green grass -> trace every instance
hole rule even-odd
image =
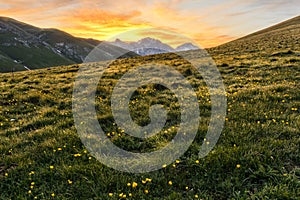
[[[69,60],[54,53],[50,50],[44,47],[33,47],[29,48],[19,45],[20,46],[0,47],[0,51],[2,51],[15,60],[22,60],[23,65],[27,66],[31,69],[35,69],[48,67],[53,66],[65,65],[66,63],[71,64],[76,63],[73,61]],[[3,72],[9,71],[12,69],[5,70],[5,68]]]
[[[0,60],[1,58],[0,67],[0,71],[3,72],[21,71],[25,70],[25,69],[21,64],[17,63],[15,63],[13,59],[10,58],[2,52],[0,50]]]
[[[77,63],[82,63],[84,58],[100,43],[100,41],[75,37],[65,32],[55,29],[43,29],[9,18],[0,16],[0,21],[2,28],[0,31],[0,72],[25,71],[24,65],[31,69],[37,69],[63,65],[69,65]],[[107,44],[101,46],[104,48],[101,54],[105,55],[101,60],[107,60],[109,55],[118,55],[123,53],[121,52],[127,52],[124,49]],[[129,52],[122,57],[131,57],[138,55],[132,52]],[[14,60],[19,61],[15,64]]]
[[[284,52],[291,50],[292,51],[296,51],[296,56],[299,56],[300,46],[300,16],[294,18],[278,24],[274,26],[270,27],[243,37],[231,42],[221,45],[216,48],[211,49],[214,53],[221,54],[233,55],[247,53],[251,54],[255,54],[259,56],[266,56],[264,57],[271,56],[275,51]]]
[[[300,192],[300,155],[299,151],[300,141],[300,114],[300,90],[299,86],[300,70],[300,62],[297,56],[297,49],[291,52],[276,50],[277,54],[238,52],[234,54],[212,53],[224,80],[228,101],[228,112],[224,129],[216,146],[209,155],[201,159],[197,157],[200,146],[205,135],[210,114],[210,97],[205,85],[198,75],[189,70],[190,66],[170,54],[118,60],[111,66],[98,86],[96,105],[99,120],[111,141],[123,148],[133,151],[152,151],[160,148],[170,141],[177,130],[179,113],[177,100],[172,96],[172,92],[155,84],[139,88],[132,98],[130,107],[133,118],[139,124],[149,124],[148,110],[150,101],[165,104],[169,111],[168,120],[164,130],[157,135],[144,141],[140,141],[124,133],[113,124],[114,120],[110,108],[110,94],[117,81],[130,67],[134,67],[144,62],[153,61],[168,64],[179,70],[189,80],[196,91],[200,103],[201,119],[198,134],[188,151],[175,163],[155,172],[140,174],[132,174],[116,171],[101,164],[87,152],[76,132],[72,112],[72,97],[73,83],[78,69],[77,65],[15,73],[14,77],[10,74],[1,74],[0,80],[0,155],[0,199],[120,199],[119,195],[123,193],[127,199],[206,199],[298,199]],[[133,182],[137,182],[137,187],[132,187]]]

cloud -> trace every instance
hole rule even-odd
[[[156,0],[152,1],[144,0],[127,0],[125,4],[118,1],[104,0],[92,3],[86,0],[69,0],[65,1],[53,0],[44,1],[39,2],[32,0],[26,2],[19,0],[13,0],[1,5],[7,5],[0,7],[1,13],[38,26],[47,27],[55,27],[71,33],[76,36],[83,37],[93,37],[97,39],[104,39],[121,32],[141,28],[154,27],[174,31],[185,35],[201,43],[200,45],[204,46],[206,41],[193,36],[200,33],[217,36],[225,28],[211,25],[203,20],[203,16],[197,13],[182,9],[182,5],[189,0]],[[185,40],[178,37],[156,32],[144,36],[155,36],[160,39],[168,41],[172,45],[176,45]]]
[[[1,15],[8,16],[41,27],[49,27],[58,28],[80,37],[95,37],[95,39],[103,39],[122,32],[139,28],[147,28],[152,27],[165,29],[177,32],[186,36],[198,42],[198,45],[207,47],[217,45],[247,34],[254,31],[291,17],[298,14],[300,4],[299,0],[250,0],[246,1],[240,0],[214,0],[210,1],[198,0],[131,0],[121,1],[103,0],[99,1],[81,0],[47,0],[43,1],[31,0],[0,0],[0,11]],[[156,33],[148,33],[166,40],[171,44],[176,45],[176,40],[181,41],[179,37],[170,37],[158,32]]]
[[[196,43],[196,42],[189,38],[185,36],[169,30],[167,29],[159,28],[156,28],[148,30],[146,29],[145,31],[141,31],[136,35],[140,36],[140,38],[148,37],[152,37],[160,40],[166,42],[173,47],[176,47],[184,43]]]
[[[237,37],[229,35],[219,35],[213,34],[215,35],[209,34],[203,34],[199,33],[201,34],[196,34],[192,36],[197,39],[194,40],[200,44],[204,46],[202,47],[213,47],[218,45],[221,44],[231,41],[235,39],[237,39]]]
[[[140,15],[140,12],[135,10],[125,13],[120,14],[107,11],[99,9],[89,9],[82,8],[75,10],[77,11],[73,13],[69,13],[67,16],[61,17],[60,21],[66,23],[76,24],[85,23],[103,25],[109,25],[113,26],[118,25],[122,26],[131,19]]]
[[[57,0],[40,1],[32,0],[25,1],[23,0],[13,0],[2,2],[0,1],[1,6],[0,11],[1,15],[10,17],[39,26],[52,25],[50,24],[56,25],[55,21],[61,16],[63,16],[65,12],[68,12],[68,10],[76,5],[76,1],[72,0],[61,1]]]
[[[80,8],[66,16],[62,17],[58,20],[60,24],[64,24],[64,30],[73,34],[77,36],[84,37],[94,37],[97,39],[105,39],[119,32],[122,32],[137,28],[141,28],[150,27],[145,23],[136,23],[131,21],[131,19],[136,17],[140,15],[140,12],[135,10],[122,13],[123,14],[108,11],[96,8],[92,9]]]

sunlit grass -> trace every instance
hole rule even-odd
[[[168,143],[177,132],[179,111],[176,99],[169,90],[153,85],[139,88],[129,103],[135,121],[140,124],[150,123],[147,112],[149,101],[166,104],[169,110],[169,119],[163,131],[143,142],[131,137],[115,125],[110,108],[110,97],[113,86],[129,67],[137,66],[145,59],[152,59],[176,67],[191,83],[195,89],[199,101],[202,118],[195,141],[183,156],[170,165],[165,165],[158,171],[139,175],[119,172],[102,165],[84,147],[76,133],[72,113],[72,88],[78,65],[32,71],[24,73],[1,74],[0,80],[0,150],[1,154],[0,167],[0,199],[204,199],[260,199],[264,198],[275,199],[298,199],[300,188],[299,183],[300,169],[299,136],[300,124],[299,111],[300,105],[299,70],[300,62],[295,54],[272,55],[255,53],[246,53],[242,55],[231,55],[213,54],[225,83],[228,101],[228,110],[224,129],[217,145],[207,157],[199,159],[198,152],[205,135],[210,115],[210,97],[204,82],[188,70],[189,65],[182,63],[171,55],[162,55],[142,58],[118,60],[105,75],[104,80],[98,86],[96,105],[99,122],[103,126],[108,138],[117,145],[128,150],[145,152],[159,149]]]

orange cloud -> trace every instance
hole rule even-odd
[[[197,34],[192,36],[197,39],[194,40],[200,44],[201,44],[205,47],[213,47],[227,42],[231,41],[235,39],[237,39],[237,37],[228,35],[217,35],[201,34]]]
[[[272,20],[277,21],[279,17],[273,12],[282,7],[286,10],[284,15],[294,15],[299,13],[297,9],[299,4],[299,0],[292,0],[287,3],[282,0],[267,1],[265,0],[251,0],[247,1],[237,0],[204,1],[184,0],[125,0],[127,1],[109,0],[94,1],[86,0],[49,0],[45,1],[29,0],[0,0],[0,14],[6,16],[41,27],[48,28],[58,28],[68,32],[76,36],[92,38],[103,40],[121,32],[135,29],[152,27],[165,29],[177,32],[186,36],[197,42],[199,46],[209,47],[218,45],[254,31],[261,27],[267,27],[272,15]],[[180,44],[183,40],[178,37],[165,35],[157,32],[151,32],[144,36],[156,37],[163,40],[174,46]],[[141,35],[134,35],[133,39],[141,37]],[[261,16],[260,20],[255,20],[257,16]]]
[[[65,17],[59,19],[60,24],[64,24],[64,30],[73,34],[76,36],[85,37],[91,37],[102,40],[121,32],[127,31],[132,29],[149,27],[149,25],[145,23],[137,23],[131,22],[131,19],[136,17],[140,15],[140,11],[133,11],[123,14],[119,14],[99,9],[86,9],[78,9],[75,13]]]
[[[185,12],[178,6],[186,0],[179,0],[161,1],[155,0],[150,3],[146,0],[129,0],[122,4],[116,1],[104,0],[92,3],[86,0],[70,0],[62,1],[58,0],[42,1],[29,0],[25,2],[21,0],[12,0],[1,5],[0,9],[1,15],[6,15],[31,24],[42,27],[52,27],[61,29],[76,36],[83,37],[93,38],[102,40],[110,37],[116,34],[135,29],[155,27],[175,31],[190,37],[204,46],[208,43],[201,38],[195,37],[199,32],[217,36],[210,25],[202,22],[198,14]],[[145,37],[150,36],[163,40],[171,45],[175,46],[180,44],[186,40],[176,36],[171,36],[167,34],[150,32]],[[133,39],[140,37],[136,35]]]

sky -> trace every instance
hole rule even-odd
[[[182,43],[181,38],[176,36],[176,34],[168,34],[168,31],[189,38],[199,46],[204,47],[212,47],[238,38],[278,23],[293,17],[300,15],[300,0],[198,0],[96,0],[92,1],[84,0],[46,0],[42,1],[32,0],[0,0],[0,16],[10,17],[42,28],[57,28],[78,37],[91,38],[102,40],[107,40],[118,34],[126,35],[122,33],[134,30],[136,34],[132,34],[131,38],[127,36],[126,40],[137,40],[145,37],[151,37],[159,39],[173,46],[176,46]],[[138,30],[146,30],[149,28],[156,31],[141,32],[137,34]]]

